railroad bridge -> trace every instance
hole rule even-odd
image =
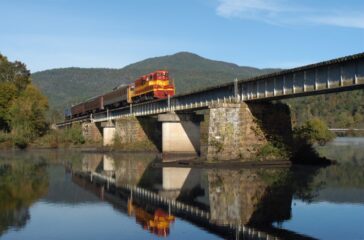
[[[104,146],[113,144],[115,139],[124,144],[145,146],[154,145],[154,148],[165,153],[177,153],[200,154],[208,158],[225,159],[232,159],[252,156],[271,139],[281,139],[288,144],[291,140],[291,120],[289,107],[283,104],[271,102],[275,100],[344,91],[364,88],[364,53],[358,54],[256,77],[194,91],[187,94],[180,94],[170,98],[135,104],[120,108],[108,110],[57,124],[58,127],[64,127],[80,121],[83,127],[85,136],[93,140],[102,139]]]

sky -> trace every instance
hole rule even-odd
[[[317,62],[348,55],[364,52],[364,0],[206,0],[54,0],[0,0],[0,53],[7,56],[11,61],[18,60],[23,61],[32,72],[55,68],[72,67],[95,67],[120,68],[132,63],[152,57],[169,55],[182,51],[192,52],[206,58],[234,63],[243,66],[266,68],[272,67],[289,68]]]

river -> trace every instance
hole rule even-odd
[[[178,239],[364,239],[364,138],[338,138],[333,142],[317,149],[321,155],[337,160],[339,164],[326,167],[292,166],[269,168],[230,169],[157,167],[153,164],[162,160],[154,154],[136,153],[120,153],[106,154],[59,150],[0,151],[0,239],[32,239],[36,240],[61,239],[155,239],[159,238]]]

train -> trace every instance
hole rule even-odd
[[[132,104],[144,102],[157,99],[162,99],[174,96],[175,94],[175,87],[173,81],[169,76],[169,72],[166,70],[158,70],[139,77],[133,83],[125,85],[121,85],[115,88],[111,91],[99,96],[93,97],[85,101],[75,105],[65,110],[64,114],[65,116],[65,120],[69,120],[80,117],[99,112],[109,109],[113,109],[126,106]]]

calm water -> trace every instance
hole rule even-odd
[[[160,161],[154,154],[116,154],[110,155],[73,152],[52,151],[6,152],[0,153],[0,239],[155,239],[159,238],[182,239],[264,239],[276,237],[280,239],[364,239],[364,139],[340,138],[331,144],[318,149],[322,155],[338,160],[341,164],[325,168],[299,167],[268,169],[235,169],[231,170],[192,168],[156,168],[153,163]]]

